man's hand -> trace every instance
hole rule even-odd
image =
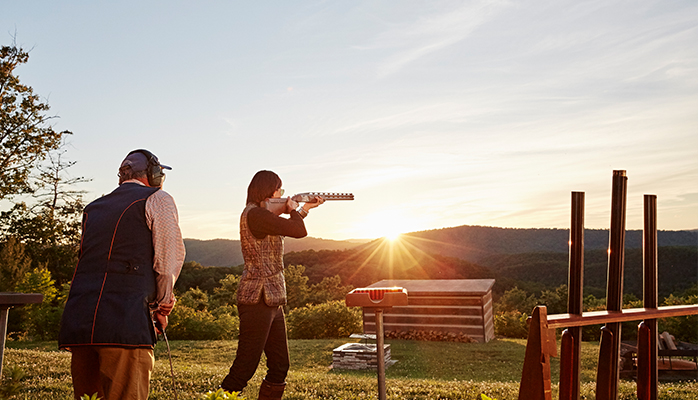
[[[168,316],[171,312],[176,302],[177,301],[173,298],[171,302],[169,303],[161,303],[159,304],[157,312],[158,312],[165,316]]]
[[[168,316],[162,314],[158,311],[157,311],[153,314],[153,318],[155,325],[157,335],[158,334],[163,334],[168,324]]]
[[[158,334],[162,334],[165,330],[168,324],[168,316],[171,312],[177,300],[173,296],[170,303],[160,303],[157,310],[153,314],[153,319],[155,323],[156,330]]]

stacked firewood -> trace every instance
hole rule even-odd
[[[385,331],[385,338],[390,339],[419,340],[417,341],[436,341],[457,342],[466,343],[477,342],[469,336],[463,333],[457,333],[436,331],[430,330],[431,331],[421,330],[410,330],[408,331]]]

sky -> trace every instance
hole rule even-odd
[[[659,230],[698,229],[698,2],[692,0],[378,1],[60,1],[4,1],[0,18],[0,45],[16,44],[30,51],[29,62],[16,70],[20,79],[50,104],[55,130],[70,130],[65,158],[76,162],[69,175],[93,179],[81,186],[88,202],[116,188],[118,165],[130,150],[146,147],[170,167],[164,189],[176,198],[183,237],[201,239],[239,239],[239,216],[245,204],[247,186],[255,172],[265,169],[278,173],[288,194],[311,191],[354,193],[355,201],[331,201],[312,211],[306,221],[309,236],[337,240],[375,238],[401,233],[468,225],[520,228],[570,228],[571,191],[585,192],[585,226],[594,229],[609,229],[613,170],[628,171],[627,229],[642,229],[643,194],[657,194]]]

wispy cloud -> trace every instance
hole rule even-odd
[[[488,20],[488,18],[502,6],[503,2],[479,1],[464,5],[460,3],[455,7],[447,11],[422,16],[412,21],[395,24],[385,31],[379,34],[367,43],[355,47],[362,50],[376,50],[387,53],[378,67],[377,74],[380,79],[396,73],[407,65],[438,51],[443,50],[466,39],[472,32]]]

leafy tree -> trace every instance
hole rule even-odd
[[[240,280],[240,276],[229,274],[219,282],[221,286],[214,288],[214,294],[210,298],[210,302],[213,306],[217,307],[231,306],[231,308],[237,305],[237,291]],[[237,315],[237,311],[230,315]]]
[[[84,191],[74,189],[74,185],[89,181],[82,177],[70,177],[66,171],[76,163],[63,160],[66,150],[62,149],[49,153],[46,164],[37,164],[37,173],[31,178],[31,183],[33,203],[18,202],[8,211],[0,213],[0,226],[5,236],[12,235],[17,237],[26,245],[26,251],[31,259],[33,268],[47,267],[52,273],[58,284],[62,285],[70,280],[78,257]]]
[[[308,298],[308,303],[315,304],[319,304],[336,300],[344,300],[346,296],[354,287],[350,285],[342,285],[340,276],[336,275],[332,277],[326,277],[319,283],[311,286]]]
[[[505,292],[495,304],[495,312],[517,311],[529,315],[538,304],[538,301],[534,295],[516,287]]]
[[[66,283],[59,292],[51,275],[51,272],[46,269],[37,268],[26,274],[20,283],[16,287],[16,291],[24,293],[41,293],[44,297],[42,303],[29,305],[19,308],[17,311],[22,321],[22,325],[25,330],[31,337],[43,340],[57,340],[61,318],[65,300],[67,297],[69,287]]]
[[[0,244],[0,292],[6,292],[14,290],[17,284],[30,269],[31,260],[25,255],[25,246],[15,236],[8,236],[4,243]]]
[[[72,190],[74,184],[87,181],[83,178],[70,178],[65,176],[65,171],[75,163],[62,160],[65,152],[62,148],[65,137],[72,133],[68,131],[56,132],[49,122],[56,117],[48,115],[49,105],[40,99],[30,86],[21,83],[15,71],[19,66],[28,62],[29,54],[15,44],[0,47],[0,199],[11,199],[20,194],[32,194],[36,203],[28,205],[24,202],[18,202],[8,211],[1,213],[0,222],[3,237],[15,236],[25,244],[25,250],[31,259],[33,268],[48,267],[60,285],[69,279],[76,261],[82,208],[81,191]]]
[[[284,274],[287,292],[287,310],[292,310],[292,309],[305,306],[309,296],[310,290],[307,285],[309,278],[304,275],[305,270],[305,266],[301,265],[288,265],[285,269]]]
[[[189,290],[178,298],[178,306],[188,307],[194,310],[202,311],[207,309],[209,305],[209,298],[207,293],[198,288],[194,288]]]
[[[544,290],[541,294],[539,301],[540,305],[545,305],[547,308],[547,312],[549,315],[554,314],[567,313],[568,291],[567,285],[559,285],[556,289],[552,290]]]
[[[15,71],[18,66],[27,62],[29,57],[28,53],[16,45],[0,47],[0,199],[5,199],[14,195],[31,192],[29,177],[36,163],[44,159],[49,152],[59,148],[65,135],[70,134],[68,131],[56,132],[48,122],[55,116],[48,116],[49,105],[41,101],[31,87],[21,83]]]
[[[237,270],[227,267],[203,266],[199,263],[195,261],[186,261],[183,266],[178,279],[175,285],[175,289],[177,293],[184,293],[189,289],[197,287],[211,295],[214,293],[214,289],[220,286],[220,281],[232,272],[237,274]]]
[[[659,328],[660,332],[667,331],[681,341],[694,343],[698,343],[698,315],[692,315],[688,316],[659,319]],[[691,288],[687,289],[683,294],[675,295],[672,294],[665,298],[662,305],[666,306],[686,304],[698,304],[698,284],[694,284]]]

